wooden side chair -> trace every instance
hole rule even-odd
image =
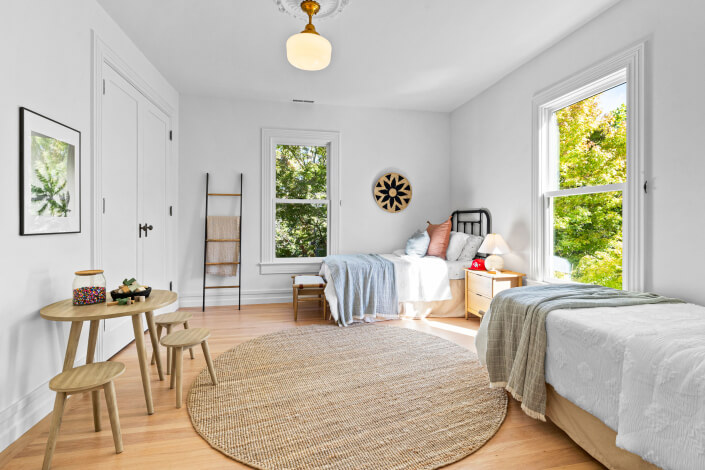
[[[102,387],[104,391],[110,420],[116,453],[121,453],[123,448],[118,411],[113,380],[125,371],[125,364],[117,362],[99,362],[85,365],[65,371],[53,378],[49,384],[50,389],[56,392],[55,401],[43,465],[44,470],[49,469],[55,448],[63,416],[67,395],[98,390]]]
[[[163,330],[166,330],[167,335],[171,333],[174,325],[183,325],[184,329],[189,329],[189,321],[192,317],[192,313],[188,312],[177,311],[156,316],[154,320],[157,327],[157,339],[161,338]],[[171,370],[171,363],[172,355],[170,349],[167,347],[167,374],[169,374]],[[151,361],[151,365],[155,364],[155,355],[160,353],[154,350]],[[189,348],[191,360],[195,358],[193,348]]]
[[[315,275],[292,275],[293,285],[293,296],[294,320],[297,321],[298,315],[299,302],[315,301],[321,303],[323,312],[323,319],[327,320],[327,302],[325,298],[324,290],[327,282],[321,276]]]
[[[218,384],[207,341],[210,335],[210,330],[203,328],[194,328],[181,330],[171,333],[161,339],[161,344],[170,349],[172,354],[171,365],[172,366],[170,388],[176,387],[176,408],[181,408],[182,404],[183,349],[201,345],[213,385]]]

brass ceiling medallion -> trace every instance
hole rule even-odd
[[[410,203],[412,196],[412,189],[408,180],[403,176],[397,173],[387,173],[378,179],[373,190],[373,195],[378,206],[388,212],[395,213],[404,210]]]

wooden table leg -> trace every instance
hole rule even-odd
[[[87,350],[86,363],[89,364],[94,362],[95,358],[95,353],[99,328],[100,324],[100,320],[92,320],[90,322],[89,337]],[[91,392],[92,405],[93,411],[94,426],[95,432],[99,432],[101,429],[100,400],[99,391],[96,390]]]
[[[82,321],[76,321],[72,322],[65,356],[65,360],[63,366],[63,371],[65,371],[73,368],[83,323]]]
[[[149,374],[149,367],[145,350],[144,333],[142,329],[142,324],[140,314],[136,314],[132,316],[132,321],[135,338],[135,342],[138,355],[144,394],[147,407],[148,414],[152,415],[154,411]]]
[[[145,313],[151,340],[152,346],[155,356],[159,380],[162,381],[164,380],[164,375],[162,367],[161,356],[159,353],[159,338],[157,334],[153,311],[149,311]]]

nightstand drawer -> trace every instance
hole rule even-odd
[[[486,312],[489,308],[491,301],[491,299],[482,296],[472,292],[468,292],[468,304],[470,308],[476,311],[481,311]]]
[[[468,275],[468,291],[474,293],[490,298],[493,296],[492,289],[492,279],[487,277],[482,276],[473,274]]]

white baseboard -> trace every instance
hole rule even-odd
[[[290,288],[282,289],[250,290],[242,292],[241,299],[242,305],[247,305],[273,303],[287,303],[292,302],[292,292]],[[238,294],[236,289],[228,289],[229,293],[225,294],[214,293],[213,290],[206,292],[206,306],[226,306],[237,305],[238,301]],[[180,307],[198,307],[202,305],[202,292],[195,293],[191,292],[179,296],[179,303]]]
[[[47,381],[19,400],[6,408],[0,412],[0,453],[4,450],[45,417],[52,412],[55,398],[55,393],[48,388],[49,381]],[[76,361],[76,366],[85,364],[85,356]]]

